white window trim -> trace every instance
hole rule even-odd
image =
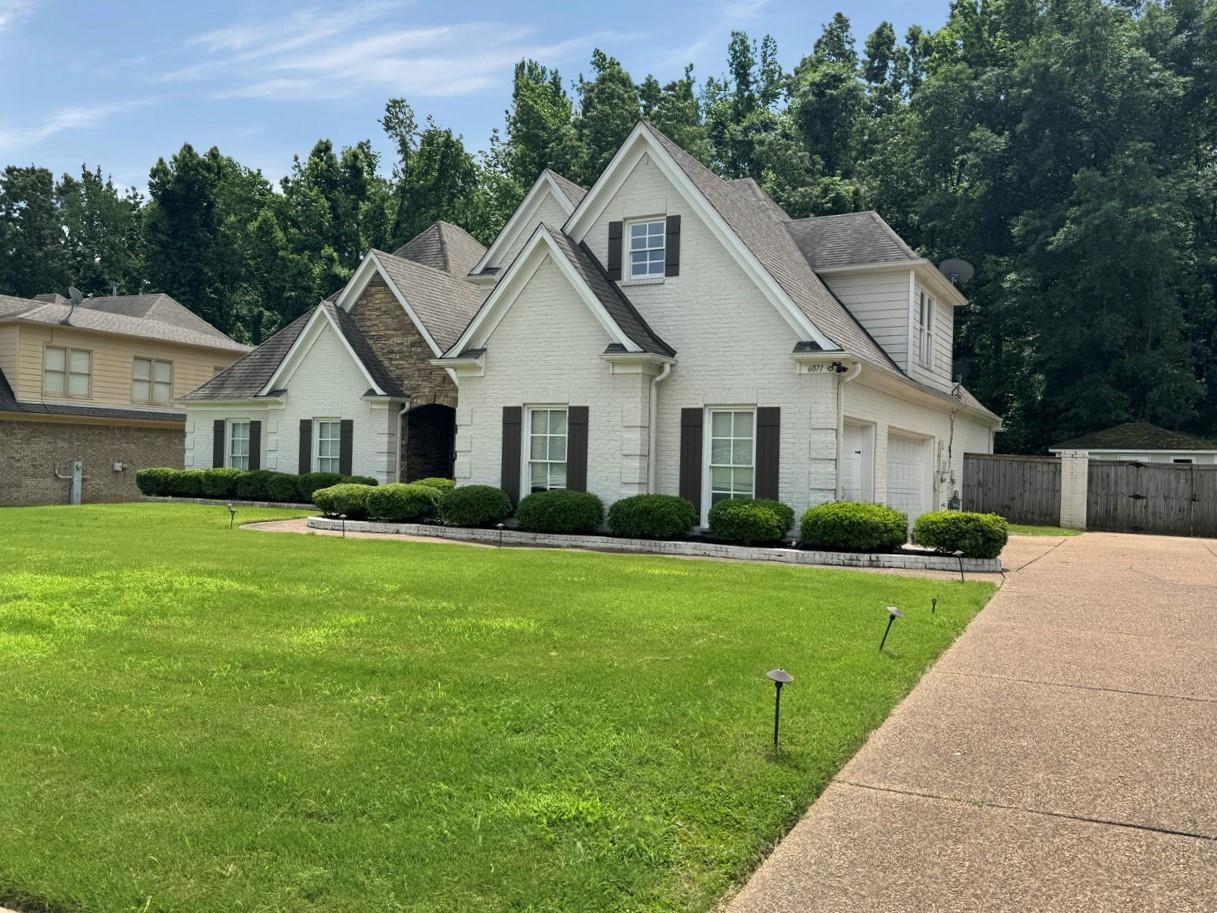
[[[227,421],[226,430],[225,464],[226,468],[235,468],[247,470],[252,455],[250,448],[252,443],[250,433],[252,419],[231,419]],[[234,456],[233,449],[234,438],[233,429],[239,425],[244,425],[247,429],[245,438],[247,451],[245,456],[246,466],[241,468],[233,465]]]
[[[918,308],[918,329],[919,333],[918,362],[921,367],[928,370],[932,370],[934,366],[934,316],[936,308],[936,301],[934,297],[923,289],[919,289]]]
[[[665,281],[666,265],[667,222],[666,215],[652,215],[654,216],[632,218],[624,222],[622,235],[623,285],[633,285],[660,284]],[[663,253],[663,268],[658,276],[654,275],[634,276],[630,242],[630,235],[632,227],[638,225],[647,225],[659,223],[663,229],[661,236],[663,240],[660,249]],[[656,248],[646,248],[651,251]]]
[[[309,471],[326,472],[339,472],[341,465],[341,419],[336,417],[317,417],[313,419],[312,448],[312,464]],[[320,462],[321,458],[320,449],[321,439],[321,423],[331,423],[339,426],[339,457],[329,459],[337,459],[339,468],[332,470],[322,470]]]
[[[521,499],[532,493],[531,472],[531,464],[534,462],[531,457],[532,425],[532,416],[534,412],[562,411],[566,413],[567,421],[565,438],[567,447],[566,459],[562,462],[569,474],[569,404],[538,404],[524,406],[522,420],[524,424],[522,429],[521,440],[522,449],[520,495]],[[556,461],[535,461],[551,463]]]
[[[751,455],[753,474],[752,497],[755,497],[756,483],[757,406],[752,404],[704,406],[703,411],[703,432],[702,455],[702,509],[701,526],[708,527],[708,515],[712,506],[711,461],[713,414],[717,412],[748,412],[752,414],[752,451]]]
[[[174,377],[174,365],[173,360],[135,355],[132,362],[132,383],[131,402],[136,403],[154,405],[170,405],[173,401]],[[134,389],[137,380],[135,376],[135,364],[140,361],[145,361],[149,363],[149,399],[140,399],[135,396]],[[166,400],[156,400],[155,395],[155,368],[158,363],[169,365],[169,394]]]
[[[44,397],[71,399],[92,399],[93,357],[93,350],[84,348],[62,345],[44,344],[43,349],[41,388]],[[46,385],[47,365],[46,356],[49,349],[63,350],[64,354],[64,369],[62,373],[64,380],[64,389],[62,393],[53,393],[48,391]],[[89,369],[87,374],[88,384],[87,391],[83,394],[71,394],[71,377],[74,372],[71,371],[71,358],[74,353],[87,354],[89,361]]]

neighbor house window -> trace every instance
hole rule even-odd
[[[640,280],[662,278],[665,273],[665,246],[666,220],[661,220],[635,222],[628,225],[629,254],[628,280]]]
[[[708,462],[710,505],[723,500],[754,497],[755,488],[754,476],[755,456],[755,416],[753,410],[710,410]]]
[[[935,304],[935,300],[924,292],[919,291],[919,363],[923,368],[933,368],[933,327]]]
[[[133,364],[132,401],[143,403],[169,403],[172,398],[172,381],[173,367],[171,362],[163,360],[136,357]]]
[[[528,487],[531,492],[565,488],[567,475],[567,408],[534,408],[529,410],[528,459]]]
[[[248,470],[250,459],[250,421],[231,421],[229,427],[228,466],[235,469]]]
[[[336,419],[317,419],[315,423],[315,459],[317,471],[337,473],[340,471],[341,421]]]
[[[91,384],[91,351],[54,346],[47,346],[44,350],[44,367],[43,388],[46,395],[78,398],[86,398],[90,396]]]

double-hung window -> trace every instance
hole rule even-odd
[[[133,373],[131,402],[168,404],[172,398],[172,362],[164,360],[136,357],[133,364]]]
[[[709,414],[709,435],[708,462],[709,500],[710,506],[722,500],[754,497],[755,488],[755,414],[754,410],[730,409],[710,409]]]
[[[935,300],[923,291],[919,291],[919,363],[923,368],[932,369],[933,365],[933,349],[934,343],[933,328],[935,305]]]
[[[665,276],[665,251],[666,219],[633,222],[628,224],[628,269],[627,278],[631,281],[661,279]]]
[[[90,396],[91,388],[91,351],[58,346],[48,346],[44,348],[43,389],[45,395],[78,398],[86,398]]]
[[[235,469],[248,470],[250,461],[250,421],[230,421],[229,427],[228,466]]]
[[[568,416],[566,407],[536,407],[529,409],[527,478],[528,490],[532,492],[567,488],[567,470]]]
[[[341,422],[337,419],[317,419],[315,423],[315,463],[318,472],[340,472]]]

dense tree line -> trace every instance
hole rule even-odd
[[[845,15],[836,14],[791,72],[782,69],[774,39],[732,35],[724,74],[696,82],[691,68],[666,85],[649,74],[638,83],[613,56],[596,49],[588,72],[571,83],[539,61],[518,63],[506,122],[480,154],[401,99],[389,100],[380,123],[396,155],[386,168],[368,140],[340,150],[322,139],[278,186],[214,148],[202,154],[189,146],[151,168],[147,197],[117,190],[99,168],[56,179],[46,168],[9,166],[0,177],[0,291],[26,296],[75,284],[87,293],[166,291],[226,331],[256,342],[342,284],[368,247],[393,249],[437,218],[454,221],[489,242],[544,166],[590,185],[639,118],[646,118],[722,175],[754,178],[794,217],[874,208],[929,258],[965,257],[978,268],[957,326],[958,369],[974,393],[1006,417],[1005,449],[1033,451],[1066,436],[1134,418],[1217,436],[1217,2],[1209,0],[954,0],[947,23],[935,32],[912,27],[900,38],[885,21],[858,46]]]

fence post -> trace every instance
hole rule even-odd
[[[1061,472],[1060,527],[1086,530],[1087,512],[1089,456],[1087,450],[1066,450],[1060,452]]]

